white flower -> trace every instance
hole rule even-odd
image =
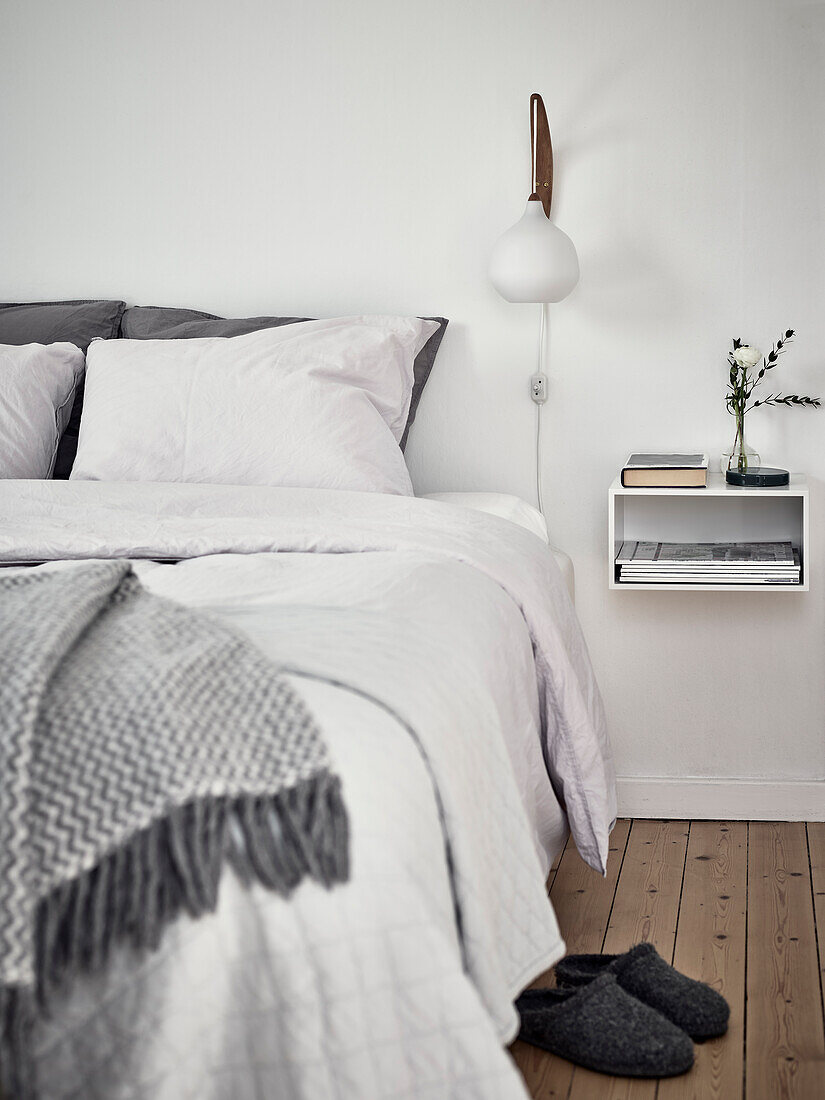
[[[744,345],[733,351],[733,356],[736,362],[741,368],[746,369],[754,367],[761,359],[762,355],[760,350],[754,346]]]

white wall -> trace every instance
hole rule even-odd
[[[800,335],[778,372],[786,389],[825,392],[823,282],[824,6],[784,0],[406,0],[232,1],[5,0],[0,13],[0,299],[123,296],[132,302],[190,306],[230,313],[440,312],[452,319],[408,452],[419,490],[489,488],[532,496],[533,407],[526,392],[536,344],[537,307],[507,305],[485,278],[490,244],[521,213],[529,182],[528,97],[534,89],[544,93],[557,155],[556,219],[578,245],[583,279],[572,297],[552,311],[551,401],[546,408],[545,492],[554,537],[575,559],[579,608],[608,707],[619,771],[622,775],[825,778],[825,641],[821,487],[814,481],[812,589],[806,596],[607,593],[606,487],[629,450],[648,446],[721,450],[733,433],[723,406],[725,349],[734,334],[765,347],[787,325]],[[768,461],[825,477],[825,414],[778,409],[753,415],[750,438]]]

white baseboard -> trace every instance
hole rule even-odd
[[[825,821],[825,781],[785,781],[652,777],[617,777],[618,812],[620,817],[731,820]]]

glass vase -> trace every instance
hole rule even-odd
[[[760,455],[753,448],[748,445],[745,435],[745,413],[736,413],[736,432],[732,448],[722,453],[721,469],[724,474],[728,470],[733,470],[743,474],[753,468],[761,465]]]

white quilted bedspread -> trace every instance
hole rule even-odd
[[[559,571],[541,542],[506,521],[473,516],[468,527],[484,544],[481,568],[440,549],[434,532],[441,516],[448,530],[465,529],[468,520],[443,504],[404,501],[411,530],[398,549],[384,549],[400,519],[392,497],[382,523],[381,505],[370,501],[362,552],[334,552],[344,496],[360,507],[359,494],[305,494],[302,532],[284,537],[284,508],[266,514],[258,497],[260,538],[287,541],[290,553],[260,552],[255,544],[173,565],[140,564],[137,569],[148,589],[222,616],[287,667],[324,731],[343,781],[352,827],[352,881],[330,892],[305,882],[288,901],[225,876],[217,913],[200,921],[178,920],[154,955],[139,958],[124,949],[104,975],[74,983],[37,1035],[38,1069],[44,1097],[239,1100],[250,1098],[381,1100],[386,1097],[523,1098],[524,1087],[504,1048],[518,1026],[512,1002],[520,990],[564,952],[542,882],[566,828],[542,760],[541,727],[582,727],[582,716],[560,698],[549,726],[536,676],[536,615],[530,635],[525,589],[509,592],[490,575],[494,543],[515,568],[532,554],[545,554],[557,624],[540,642],[548,659],[581,675],[583,646]],[[107,503],[110,487],[98,485],[98,514],[87,509],[85,539],[112,554],[180,556],[181,526],[156,510],[148,524],[145,498],[118,526]],[[0,534],[0,557],[81,557],[65,515],[68,493],[54,508],[29,498],[20,531]],[[204,524],[205,486],[171,487],[201,490],[190,498],[190,521],[202,555],[239,536],[213,512]],[[597,832],[609,831],[610,793],[595,796],[591,811]],[[38,521],[42,528],[40,552],[31,531]],[[318,529],[313,545],[305,545],[310,522]],[[587,683],[583,697],[598,698],[594,684]]]

